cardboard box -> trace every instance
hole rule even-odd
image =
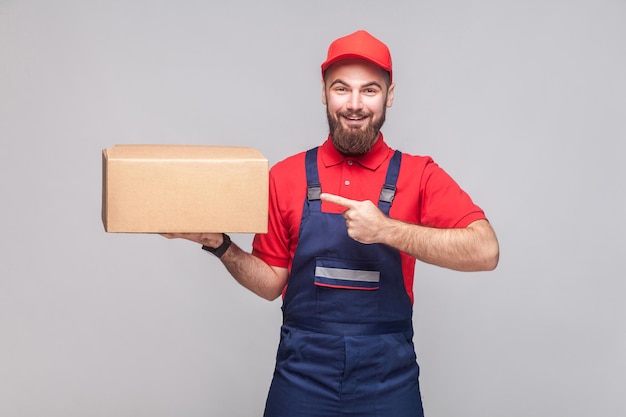
[[[251,148],[240,147],[178,145],[118,145],[103,150],[103,177],[102,218],[105,230],[109,232],[142,233],[202,232],[266,233],[268,220],[268,160],[259,152]]]

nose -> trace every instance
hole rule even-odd
[[[360,110],[362,109],[363,105],[361,98],[361,96],[359,91],[353,91],[350,95],[346,104],[347,109],[351,111]]]

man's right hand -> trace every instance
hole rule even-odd
[[[162,233],[161,235],[169,239],[183,239],[187,240],[203,245],[214,248],[218,247],[222,244],[223,240],[223,233]]]

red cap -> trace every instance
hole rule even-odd
[[[323,75],[327,68],[334,63],[340,60],[350,58],[357,58],[369,61],[380,67],[389,73],[391,82],[392,76],[392,62],[390,52],[387,46],[379,40],[364,30],[360,30],[349,35],[337,39],[329,46],[327,58],[321,67]]]

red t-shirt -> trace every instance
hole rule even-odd
[[[429,157],[403,154],[397,184],[397,190],[390,211],[390,217],[410,223],[439,228],[462,228],[479,219],[485,219],[484,213],[446,172]],[[277,163],[270,171],[269,192],[269,222],[268,233],[255,235],[252,253],[271,265],[290,269],[297,245],[303,206],[307,190],[305,167],[305,151]],[[389,162],[394,151],[385,143],[382,135],[367,155],[355,157],[347,157],[338,152],[328,138],[318,150],[318,169],[322,191],[358,201],[369,200],[377,204],[386,175]],[[401,257],[405,286],[409,297],[413,302],[413,282],[415,258],[401,251]],[[322,212],[342,213],[346,208],[322,201]]]

